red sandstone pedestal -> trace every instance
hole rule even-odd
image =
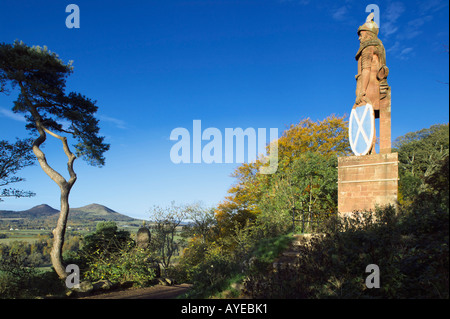
[[[360,156],[351,156],[338,158],[338,211],[342,214],[347,214],[356,211],[373,211],[377,206],[382,207],[390,204],[395,206],[397,204],[398,184],[398,153],[388,153]]]

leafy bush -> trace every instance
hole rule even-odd
[[[115,222],[98,222],[95,233],[85,236],[83,241],[84,245],[76,254],[66,254],[65,259],[66,263],[72,263],[80,266],[80,271],[84,278],[93,282],[100,280],[108,280],[113,283],[132,282],[138,286],[147,286],[156,277],[158,265],[152,252],[148,250],[135,247],[135,242],[130,238],[130,232],[119,230]]]
[[[406,206],[396,210],[392,207],[377,210],[373,213],[354,213],[349,218],[330,218],[322,231],[327,235],[323,238],[316,238],[308,245],[301,247],[301,253],[295,263],[282,269],[268,270],[267,265],[262,262],[256,263],[246,282],[246,290],[252,297],[261,298],[449,298],[449,155],[435,161],[433,169],[428,171],[415,195]],[[379,289],[368,289],[364,283],[368,274],[364,271],[369,264],[379,265],[381,285]]]
[[[130,281],[139,286],[146,286],[156,277],[156,273],[154,260],[147,250],[136,248],[122,250],[117,253],[105,256],[99,255],[88,264],[88,268],[85,274],[85,278],[91,281],[106,280],[116,283]]]
[[[196,289],[203,295],[207,295],[210,293],[220,290],[224,285],[230,275],[236,271],[236,264],[231,261],[220,249],[213,249],[208,252],[204,261],[193,269],[193,282],[197,284]]]
[[[226,240],[220,244],[213,242],[204,242],[196,238],[191,239],[190,246],[185,250],[180,264],[176,267],[178,274],[183,273],[185,281],[192,282],[193,286],[186,297],[191,298],[205,298],[217,295],[222,291],[229,289],[232,284],[237,283],[241,283],[250,272],[254,271],[254,267],[261,266],[265,270],[270,263],[288,246],[293,237],[288,235],[283,235],[272,238],[265,238],[259,241],[259,237],[254,237],[258,232],[254,227],[249,225],[244,230],[237,227],[234,231],[235,236]],[[232,291],[235,295],[241,293],[237,291]]]
[[[355,213],[354,218],[334,219],[328,226],[328,232],[325,238],[312,240],[311,245],[302,247],[302,253],[295,264],[282,269],[269,271],[263,268],[253,272],[246,283],[246,289],[251,296],[257,298],[449,298],[449,277],[448,273],[449,261],[448,239],[449,225],[448,211],[419,211],[398,213],[391,207],[372,213]],[[381,285],[380,289],[368,289],[365,284],[365,279],[368,275],[365,270],[368,264],[376,264],[380,268]]]
[[[442,152],[440,157],[435,159],[423,175],[420,184],[408,194],[408,202],[398,208],[388,207],[371,212],[356,212],[346,218],[340,218],[324,207],[326,216],[318,231],[324,233],[324,237],[314,237],[308,244],[301,247],[301,253],[296,262],[281,269],[273,269],[273,261],[286,247],[289,241],[285,234],[288,216],[272,215],[262,212],[253,219],[241,220],[231,223],[234,218],[228,218],[225,232],[218,226],[212,237],[193,236],[185,250],[177,269],[189,281],[194,284],[190,297],[207,297],[227,288],[232,281],[245,279],[245,290],[251,297],[260,298],[449,298],[449,156]],[[365,271],[369,263],[378,265],[381,272],[381,288],[371,290],[364,284],[368,275]],[[228,215],[234,217],[233,211]]]
[[[274,259],[278,257],[280,253],[287,249],[290,243],[292,242],[293,238],[290,233],[287,235],[281,235],[276,237],[270,238],[265,238],[259,241],[255,246],[252,253],[253,260],[257,259],[261,262],[270,263],[274,261]]]
[[[64,292],[65,288],[54,271],[49,271],[39,272],[36,268],[25,265],[25,257],[14,253],[2,256],[0,260],[0,298],[3,299],[32,298],[39,296],[52,295],[60,295]]]
[[[0,294],[1,298],[25,298],[30,295],[29,289],[31,286],[32,279],[35,275],[35,269],[31,267],[24,267],[24,257],[18,254],[12,253],[7,256],[2,256],[0,263]]]
[[[80,255],[84,258],[88,260],[94,256],[98,256],[99,253],[104,256],[115,253],[122,250],[125,247],[132,242],[129,232],[121,230],[120,231],[114,221],[108,221],[106,222],[99,222],[96,227],[96,231],[93,233],[84,237],[83,242],[83,247],[80,252]]]
[[[410,205],[415,199],[427,182],[426,178],[436,172],[442,165],[442,160],[449,156],[449,123],[445,124],[439,124],[414,132],[410,132],[396,139],[394,143],[394,151],[399,152],[399,202],[406,206]],[[448,177],[446,182],[448,185]]]

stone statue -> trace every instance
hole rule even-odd
[[[389,205],[396,207],[398,200],[398,153],[391,153],[391,89],[387,82],[389,70],[386,65],[386,54],[383,44],[378,38],[379,27],[374,21],[374,14],[370,14],[364,24],[358,28],[358,32],[360,43],[360,47],[356,55],[358,66],[356,98],[349,120],[349,138],[350,146],[355,156],[348,156],[338,157],[338,211],[340,216],[351,216],[355,212],[374,212],[377,207],[383,207]],[[376,131],[379,131],[380,143],[380,154],[375,154]],[[374,129],[377,125],[376,117],[379,119],[379,130]]]
[[[359,27],[358,31],[360,46],[355,58],[358,62],[358,73],[356,76],[357,85],[356,90],[356,99],[353,108],[370,103],[375,111],[374,117],[380,119],[380,153],[390,153],[391,149],[391,99],[390,88],[387,81],[389,70],[386,64],[386,55],[384,47],[382,43],[378,38],[379,26],[373,21],[374,15],[372,12],[367,18],[365,23]],[[375,134],[371,151],[369,153],[375,153],[375,148],[376,134]]]
[[[136,240],[137,243],[137,247],[144,249],[146,249],[148,248],[150,244],[151,236],[149,229],[145,226],[145,220],[144,223],[142,227],[138,230]]]

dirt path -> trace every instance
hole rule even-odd
[[[182,294],[186,292],[191,286],[187,284],[180,284],[182,285],[166,286],[159,285],[155,286],[146,288],[129,289],[120,291],[115,291],[108,293],[81,298],[82,299],[173,299]]]

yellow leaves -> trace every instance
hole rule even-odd
[[[345,119],[345,116],[337,118],[334,114],[321,121],[313,122],[308,118],[301,120],[297,125],[291,125],[289,129],[283,132],[282,136],[278,140],[278,146],[279,158],[289,159],[288,162],[290,162],[306,152],[316,152],[323,155],[342,155],[350,153],[350,147],[348,141],[348,123]]]
[[[291,193],[291,182],[285,179],[284,175],[290,170],[290,166],[294,161],[311,152],[327,156],[342,156],[351,153],[348,138],[348,123],[345,116],[339,117],[333,114],[321,121],[314,122],[308,118],[302,120],[297,124],[291,124],[278,140],[278,172],[272,176],[259,174],[258,170],[261,165],[260,160],[253,163],[245,163],[236,168],[232,175],[237,181],[229,188],[228,193],[223,202],[219,204],[215,212],[220,236],[232,235],[233,228],[237,224],[244,226],[247,221],[255,220],[261,212],[260,200],[268,200],[268,197],[275,197],[281,193]],[[316,187],[317,180],[306,187],[307,192]],[[266,152],[270,152],[269,146]]]

